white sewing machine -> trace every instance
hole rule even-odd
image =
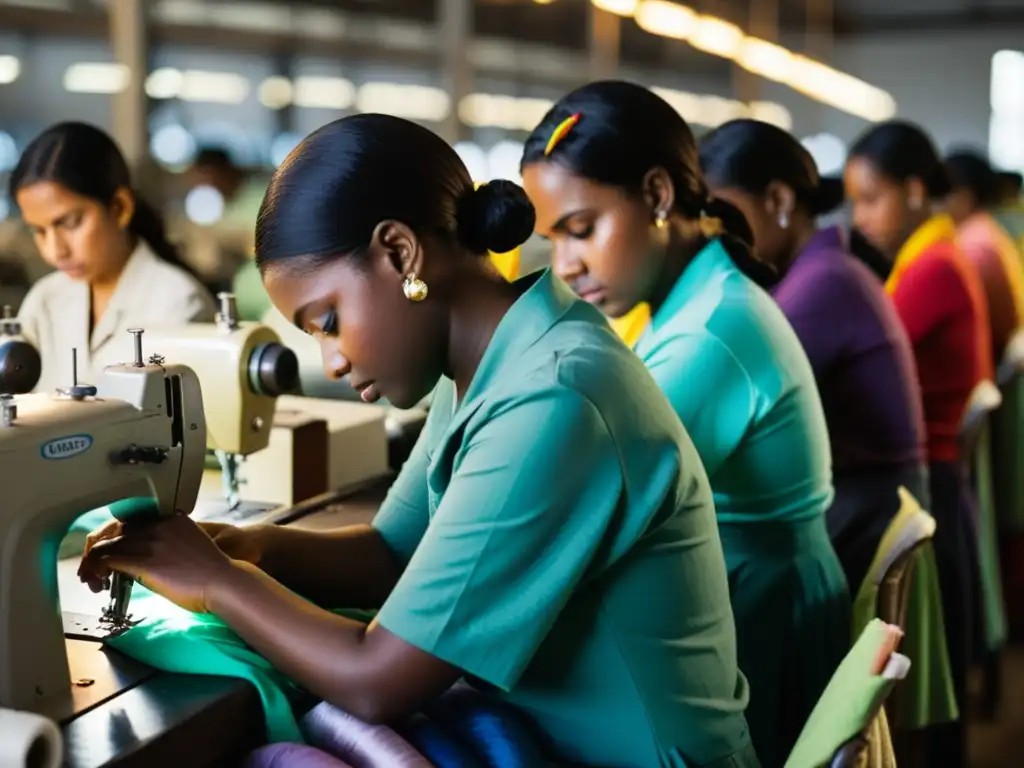
[[[135,331],[135,362],[108,367],[95,387],[73,381],[59,393],[0,397],[0,706],[42,712],[58,697],[69,694],[71,685],[56,573],[58,545],[70,524],[82,513],[125,499],[147,497],[154,499],[162,515],[194,508],[203,472],[206,427],[199,379],[187,366],[164,365],[157,355],[143,361],[140,329]],[[131,580],[114,577],[111,606],[106,615],[113,625],[126,620]]]
[[[216,454],[221,470],[224,496],[231,511],[241,504],[238,460],[265,448],[269,444],[277,396],[297,388],[298,380],[298,362],[294,352],[282,344],[274,330],[258,323],[243,323],[238,320],[234,296],[229,293],[219,293],[220,309],[215,323],[197,323],[166,331],[158,329],[150,333],[152,341],[167,357],[192,369],[202,384],[206,410],[207,449]]]

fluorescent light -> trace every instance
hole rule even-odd
[[[481,93],[472,93],[460,100],[459,113],[461,121],[470,127],[497,127],[509,130],[532,130],[543,118],[553,105],[552,100]]]
[[[372,82],[362,85],[358,90],[356,102],[359,111],[389,114],[414,120],[435,121],[442,120],[449,114],[450,102],[448,94],[442,89],[428,86],[399,84],[383,82]]]
[[[183,74],[183,78],[178,96],[181,100],[196,102],[235,104],[243,102],[248,95],[250,88],[248,80],[242,76],[234,73],[220,72],[212,72],[197,70],[186,70]]]
[[[186,101],[212,103],[235,104],[242,103],[249,94],[250,84],[246,78],[235,73],[194,70],[181,71],[171,68],[162,68],[153,71],[147,78],[145,85],[146,92],[151,98],[160,99],[177,98]]]
[[[69,92],[95,94],[110,94],[122,92],[129,83],[131,74],[129,68],[125,65],[113,63],[89,63],[83,62],[70,65],[66,70],[63,76],[63,88]]]
[[[17,57],[10,55],[0,55],[0,84],[8,84],[14,82],[18,77],[20,73],[20,61]]]
[[[699,14],[687,6],[665,0],[642,0],[635,6],[634,18],[639,27],[652,34],[686,41],[699,50],[732,60],[749,71],[762,77],[782,83],[820,102],[870,121],[879,121],[891,118],[896,112],[896,102],[888,92],[816,61],[795,54],[783,47],[757,38],[746,36],[740,27],[715,16]],[[1024,52],[1005,51],[998,53],[1004,57],[993,61],[994,70],[997,66],[1017,74],[1005,79],[1014,83],[1012,87],[996,89],[993,77],[993,104],[999,103],[1003,108],[1012,108],[1024,114],[1024,97],[1018,85],[1024,77]],[[712,111],[702,119],[713,122],[724,112],[722,107],[704,103],[701,108]],[[773,113],[776,124],[784,119],[782,113]],[[680,112],[692,111],[692,105]]]
[[[598,9],[622,16],[632,16],[636,12],[638,4],[638,0],[591,0],[591,4]]]
[[[644,0],[635,11],[635,22],[643,29],[649,33],[680,40],[687,40],[697,27],[698,16],[692,9],[666,0]]]
[[[814,60],[794,54],[793,69],[786,82],[790,87],[823,103],[871,121],[881,121],[889,119],[896,114],[896,104],[892,96],[885,91]]]
[[[356,96],[355,86],[348,80],[340,77],[322,76],[301,76],[296,78],[294,98],[295,104],[300,107],[342,110],[351,108],[355,102]]]
[[[282,109],[292,103],[293,95],[293,85],[289,79],[281,76],[272,76],[262,81],[257,90],[257,95],[261,104],[270,109]]]
[[[743,32],[738,26],[715,17],[702,15],[698,17],[697,23],[688,40],[691,46],[708,53],[726,58],[732,59],[737,56],[741,48],[745,37]]]
[[[778,82],[785,82],[792,70],[793,64],[793,58],[791,53],[781,46],[753,37],[747,37],[743,42],[738,53],[736,60],[740,66],[756,75]]]
[[[754,101],[749,104],[749,116],[753,119],[774,125],[789,132],[792,128],[793,124],[792,114],[783,106],[775,102],[763,101]]]
[[[175,98],[180,90],[184,75],[179,70],[171,68],[159,68],[149,74],[145,83],[145,91],[150,98],[159,99],[166,99]]]

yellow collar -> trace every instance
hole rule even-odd
[[[901,248],[894,263],[893,269],[886,282],[886,289],[891,295],[895,290],[896,286],[903,274],[916,259],[933,244],[940,242],[955,242],[957,236],[955,223],[950,215],[942,213],[932,216],[922,224],[916,230],[907,240]]]

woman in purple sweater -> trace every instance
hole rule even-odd
[[[900,505],[896,490],[901,484],[927,505],[927,476],[924,461],[924,429],[918,377],[909,340],[880,281],[864,264],[850,256],[840,229],[816,229],[815,218],[840,204],[843,190],[821,182],[812,157],[794,137],[779,128],[753,120],[735,120],[720,127],[701,142],[701,164],[713,194],[732,203],[744,213],[755,234],[755,257],[774,265],[784,278],[771,292],[796,331],[813,366],[828,422],[834,465],[835,499],[826,520],[853,594],[860,588],[882,535]]]

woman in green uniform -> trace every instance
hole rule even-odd
[[[372,525],[317,533],[269,527],[203,529],[184,516],[123,528],[113,526],[93,538],[80,575],[97,590],[111,568],[126,572],[182,606],[217,615],[273,664],[316,695],[369,722],[396,721],[413,713],[462,677],[528,712],[553,747],[554,759],[593,766],[757,766],[744,717],[748,685],[738,669],[725,566],[707,479],[691,440],[640,361],[615,337],[602,316],[547,271],[507,283],[485,255],[510,250],[530,236],[535,214],[523,191],[509,182],[495,181],[477,190],[457,154],[430,131],[394,117],[361,114],[330,123],[305,139],[275,172],[262,207],[256,233],[256,259],[275,307],[321,342],[325,368],[333,377],[348,375],[367,403],[383,396],[398,407],[410,407],[435,390],[428,425]],[[381,607],[369,626],[331,613],[316,606]]]
[[[741,215],[723,202],[710,200],[700,171],[696,142],[687,124],[667,103],[642,86],[612,81],[585,85],[556,104],[528,139],[522,164],[524,184],[537,210],[537,233],[553,241],[555,270],[585,299],[616,318],[643,301],[650,305],[653,320],[635,348],[673,405],[694,441],[710,477],[726,559],[738,635],[740,666],[752,685],[748,718],[755,747],[764,766],[782,765],[808,715],[849,646],[850,602],[844,575],[825,528],[824,515],[832,499],[829,439],[811,367],[796,335],[770,296],[743,272],[766,277],[741,242],[723,231],[722,219],[732,221],[736,230],[747,230]]]

